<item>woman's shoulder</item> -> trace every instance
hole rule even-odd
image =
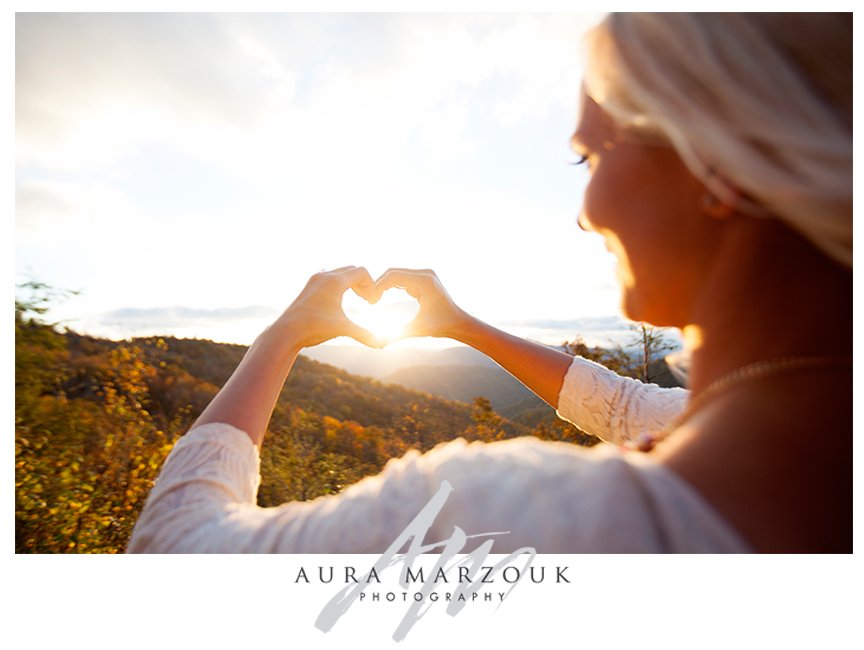
[[[583,447],[564,442],[542,440],[532,436],[523,436],[516,438],[492,442],[468,441],[462,438],[440,444],[425,454],[416,456],[412,459],[427,473],[440,473],[465,474],[465,484],[469,480],[500,480],[509,471],[516,472],[519,477],[540,483],[559,480],[565,478],[570,481],[589,481],[598,471],[602,474],[625,460],[622,454],[612,445],[601,444],[594,447]]]
[[[527,437],[488,443],[457,440],[439,445],[423,454],[415,450],[388,462],[383,471],[343,490],[340,494],[266,509],[253,507],[258,463],[257,449],[243,432],[227,425],[212,425],[190,431],[176,446],[174,459],[178,481],[191,472],[210,486],[219,478],[238,503],[230,507],[232,521],[242,530],[242,547],[287,552],[382,552],[442,491],[446,495],[430,524],[426,543],[447,540],[459,529],[472,536],[475,547],[488,538],[483,534],[495,532],[492,553],[504,553],[527,547],[542,553],[611,552],[743,552],[749,550],[731,528],[683,480],[649,457],[602,444],[591,448]],[[169,480],[154,491],[170,493],[175,485]]]
[[[744,542],[690,486],[667,468],[643,454],[621,450],[608,444],[587,448],[563,442],[543,441],[530,436],[492,443],[456,441],[440,445],[424,455],[417,454],[405,459],[428,483],[429,491],[446,481],[453,489],[436,523],[442,534],[458,526],[468,532],[509,531],[495,546],[508,551],[525,546],[549,553],[591,552],[742,552],[749,550]]]

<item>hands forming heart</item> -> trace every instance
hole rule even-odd
[[[455,337],[465,313],[453,302],[432,270],[390,269],[374,281],[364,268],[351,266],[317,274],[311,278],[300,295],[279,319],[288,324],[303,347],[319,344],[338,336],[349,336],[371,347],[381,347],[396,339],[414,336]],[[401,289],[417,301],[415,305],[388,295],[389,300],[381,300],[389,289]],[[349,288],[363,301],[345,294]],[[356,321],[346,315],[345,306]]]
[[[373,283],[373,301],[380,299],[384,292],[392,288],[402,289],[418,302],[419,307],[415,318],[404,327],[404,336],[456,337],[463,320],[467,315],[451,299],[433,270],[423,270],[390,268]]]
[[[419,303],[411,297],[402,289],[395,288],[385,291],[374,304],[358,296],[354,291],[346,291],[343,296],[342,303],[342,309],[350,321],[373,334],[380,341],[389,341],[396,340],[404,336],[408,326],[415,318],[419,310]]]

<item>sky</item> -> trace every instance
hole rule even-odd
[[[582,65],[581,34],[602,16],[595,14],[17,14],[15,30],[16,137],[15,282],[35,279],[80,294],[56,305],[49,316],[77,331],[113,338],[165,334],[247,344],[293,300],[313,273],[346,265],[365,266],[375,278],[389,267],[434,268],[454,300],[465,310],[512,333],[555,345],[581,334],[590,344],[619,340],[627,327],[620,317],[614,262],[598,235],[583,233],[576,225],[588,173],[574,165],[568,141],[576,123]]]

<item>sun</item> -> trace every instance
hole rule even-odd
[[[349,289],[343,297],[342,306],[346,316],[358,325],[366,329],[380,339],[385,340],[394,340],[403,337],[406,332],[406,327],[415,317],[419,309],[419,303],[402,289],[390,289],[384,293],[379,301],[372,306]]]

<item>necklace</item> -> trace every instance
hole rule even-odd
[[[842,368],[851,367],[852,356],[790,356],[767,361],[754,362],[734,370],[716,379],[697,395],[689,400],[687,406],[672,424],[659,432],[642,434],[633,445],[635,449],[645,452],[652,450],[658,443],[666,438],[688,420],[707,403],[719,396],[744,384],[787,373],[803,370],[819,368]]]

